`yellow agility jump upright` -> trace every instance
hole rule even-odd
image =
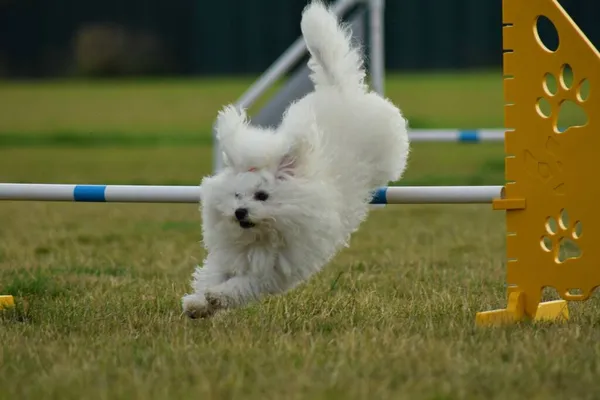
[[[600,245],[596,241],[594,232],[600,225],[599,195],[600,187],[595,181],[600,159],[600,60],[598,52],[556,0],[503,0],[503,25],[505,120],[505,166],[506,182],[502,198],[494,201],[494,210],[506,210],[507,238],[506,242],[507,263],[508,309],[481,312],[476,315],[477,325],[490,325],[515,322],[526,319],[543,320],[568,320],[567,301],[586,301],[595,288],[600,286]],[[558,114],[567,101],[582,108],[588,122],[569,127],[558,126]],[[560,41],[557,48],[547,48],[540,38],[536,27],[539,18],[548,18],[556,29]],[[543,287],[554,287],[563,300],[540,303]]]
[[[2,310],[4,308],[9,308],[14,307],[14,300],[13,296],[7,295],[0,295],[0,310]]]

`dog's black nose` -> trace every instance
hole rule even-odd
[[[241,221],[245,219],[248,215],[248,210],[245,208],[239,208],[235,210],[235,217],[236,217],[238,221]]]

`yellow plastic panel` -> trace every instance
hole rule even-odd
[[[507,235],[507,280],[512,296],[509,309],[500,311],[513,315],[508,320],[518,320],[525,317],[534,318],[540,305],[540,317],[550,318],[569,317],[563,301],[540,304],[542,287],[554,286],[564,300],[586,300],[600,283],[600,245],[594,238],[594,229],[600,228],[600,212],[598,202],[600,191],[595,175],[599,167],[595,162],[600,160],[600,69],[600,55],[556,0],[503,0],[503,9],[505,121],[506,181],[503,199],[497,201],[495,209],[506,209]],[[547,48],[540,38],[537,29],[538,18],[547,18],[555,27],[559,40],[558,48]],[[577,126],[558,126],[563,107],[578,108],[585,120]],[[499,312],[478,313],[477,322],[483,324]],[[525,208],[501,206],[514,203],[526,204]],[[522,311],[515,311],[514,307],[523,307]]]

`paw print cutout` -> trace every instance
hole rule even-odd
[[[552,73],[546,73],[544,77],[543,86],[544,96],[538,98],[536,106],[538,114],[543,118],[551,120],[554,132],[558,134],[566,132],[570,129],[585,126],[588,122],[588,116],[585,109],[585,104],[590,95],[590,86],[589,81],[585,78],[578,78],[569,64],[562,64],[558,78]]]
[[[561,150],[560,145],[554,137],[550,136],[546,139],[545,150],[545,154],[539,154],[537,158],[529,149],[524,151],[525,168],[530,175],[536,177],[546,184],[552,187],[556,194],[561,195],[565,195],[565,183],[563,177],[563,166],[561,160]]]
[[[576,221],[571,225],[568,214],[566,210],[562,209],[557,219],[551,216],[547,218],[545,226],[545,234],[543,235],[540,243],[543,250],[554,255],[555,262],[561,264],[572,259],[578,259],[583,255],[577,241],[582,235],[582,225],[581,221]]]

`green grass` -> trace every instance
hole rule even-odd
[[[83,149],[77,148],[15,148],[3,149],[0,159],[0,182],[45,183],[129,184],[198,185],[202,175],[210,171],[212,149],[207,146],[179,148],[126,148],[128,147]],[[502,184],[504,180],[503,145],[496,143],[462,144],[442,143],[418,143],[409,163],[409,169],[400,184],[407,185],[431,185],[450,184],[463,185]]]
[[[135,81],[130,80],[25,82],[0,82],[0,148],[45,146],[58,147],[66,146],[77,147],[119,146],[123,147],[148,146],[180,146],[209,144],[212,124],[220,107],[239,98],[252,82],[254,78],[207,78],[203,79],[145,80]],[[503,106],[502,79],[500,71],[470,71],[457,73],[421,74],[388,74],[386,82],[386,95],[403,110],[413,128],[437,128],[452,129],[503,128]],[[568,102],[560,109],[559,126],[581,125],[587,121],[587,115],[574,103]],[[280,85],[275,85],[249,111],[253,114],[264,104]],[[543,102],[542,110],[547,111]]]
[[[0,146],[71,145],[86,143],[111,145],[138,141],[142,144],[182,142],[186,145],[192,139],[205,144],[217,112],[223,104],[236,101],[255,78],[223,79],[186,79],[151,81],[58,81],[39,83],[0,83]],[[501,72],[495,71],[452,74],[389,74],[386,84],[386,93],[410,119],[412,127],[431,128],[462,128],[503,127],[503,102]],[[255,112],[277,88],[272,88],[249,112]]]
[[[195,398],[304,399],[380,398],[385,399],[537,398],[591,398],[600,388],[596,376],[600,351],[597,325],[600,311],[595,300],[572,309],[573,320],[565,325],[527,324],[495,329],[474,328],[475,312],[505,306],[504,281],[505,267],[503,214],[485,206],[391,206],[373,213],[352,240],[351,247],[341,252],[326,269],[307,284],[286,295],[270,298],[241,310],[225,313],[210,321],[189,321],[180,315],[179,298],[186,292],[193,267],[204,256],[197,205],[20,203],[5,202],[0,209],[0,293],[16,295],[18,308],[0,316],[0,398],[123,399]],[[181,148],[5,149],[0,160],[0,181],[154,183],[194,184],[210,169],[207,147]],[[416,144],[406,178],[407,183],[455,183],[500,183],[502,145]]]
[[[17,309],[0,313],[0,399],[282,399],[593,399],[599,391],[600,315],[597,298],[571,307],[572,319],[566,324],[527,324],[483,330],[474,327],[475,312],[505,307],[505,214],[492,211],[490,205],[437,206],[404,205],[375,210],[343,251],[310,282],[285,295],[269,298],[243,309],[224,313],[209,321],[191,321],[181,316],[180,297],[186,293],[193,268],[204,256],[198,205],[29,203],[0,202],[0,294],[16,295]],[[212,95],[200,95],[207,86],[198,82],[10,85],[0,87],[1,110],[0,131],[29,138],[26,147],[13,145],[0,148],[0,182],[196,184],[211,170],[210,148],[206,143],[164,146],[133,139],[169,132],[182,137],[209,125],[222,100],[233,100],[246,82],[215,84]],[[503,145],[497,144],[415,143],[403,184],[501,184],[503,180]],[[387,87],[415,116],[445,126],[501,126],[490,101],[486,120],[467,106],[458,107],[466,82],[479,80],[463,75],[450,80],[393,78]],[[101,135],[113,131],[113,139],[96,148],[88,142],[36,142],[59,131],[72,132],[77,141],[83,131]],[[131,120],[124,118],[127,104],[144,97],[150,112],[132,111]],[[93,100],[104,91],[111,94],[95,105],[104,113],[93,114]],[[181,107],[160,99],[163,93],[175,93]],[[461,109],[463,124],[454,113],[439,106],[445,96],[447,107]],[[25,94],[12,104],[6,91]],[[194,101],[207,105],[199,110],[191,106]],[[161,126],[159,112],[168,117]],[[128,136],[120,144],[119,131]],[[145,97],[136,90],[146,86]],[[71,113],[67,104],[80,109]]]
[[[255,78],[204,78],[206,79],[76,81],[24,82],[0,82],[0,148],[23,147],[111,147],[150,147],[206,145],[211,141],[211,128],[220,107],[239,98]],[[388,74],[386,82],[386,95],[401,108],[409,120],[412,128],[451,129],[500,128],[504,126],[502,82],[501,71],[470,71],[457,73],[419,74]],[[568,102],[560,109],[559,126],[581,125],[587,121],[587,115],[574,103]],[[265,103],[278,87],[280,83],[268,91],[249,111],[252,115]],[[541,109],[546,112],[546,105],[542,102]]]

